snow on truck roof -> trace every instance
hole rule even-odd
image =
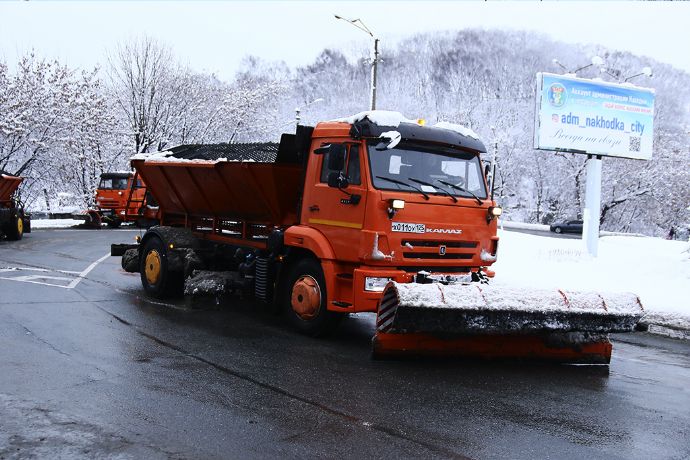
[[[409,119],[397,111],[374,110],[372,111],[366,111],[347,117],[336,119],[331,121],[353,124],[366,120],[379,126],[394,127],[398,127],[402,123],[418,124],[418,120]],[[431,126],[433,128],[439,128],[454,131],[464,136],[473,138],[479,141],[479,136],[471,129],[461,125],[443,121]]]
[[[486,148],[477,135],[470,129],[460,125],[447,122],[439,122],[432,126],[429,126],[407,118],[398,112],[388,111],[365,111],[349,117],[332,120],[337,123],[348,123],[352,125],[350,135],[356,139],[363,137],[371,138],[382,137],[403,140],[414,143],[427,142],[439,144],[474,152],[486,152]]]

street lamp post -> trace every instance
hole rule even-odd
[[[631,76],[625,78],[624,81],[625,83],[633,78],[643,75],[644,75],[651,78],[653,74],[651,67],[645,67],[643,68],[642,68],[641,72]]]
[[[567,74],[571,74],[575,75],[579,71],[583,70],[592,66],[596,66],[600,67],[604,64],[604,60],[600,57],[595,55],[591,58],[591,62],[574,70],[570,70],[565,66],[556,58],[552,59],[552,62],[562,68]]]
[[[377,77],[377,68],[379,60],[379,52],[378,50],[379,40],[367,26],[359,19],[353,19],[351,20],[338,15],[334,15],[336,19],[342,20],[351,24],[355,27],[364,32],[374,39],[373,48],[373,59],[371,65],[371,82],[370,105],[370,110],[376,110],[376,99]]]

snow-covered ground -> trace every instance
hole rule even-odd
[[[82,221],[72,219],[31,219],[31,229],[45,229],[68,228],[84,222]]]
[[[658,238],[631,236],[602,236],[599,241],[599,254],[597,258],[589,256],[581,239],[563,239],[499,230],[500,241],[497,261],[494,265],[496,276],[491,284],[539,288],[558,288],[566,290],[592,290],[604,292],[632,292],[638,295],[652,322],[674,327],[690,329],[690,255],[688,242],[666,240]]]
[[[690,331],[690,243],[656,238],[603,233],[599,241],[599,256],[595,258],[589,256],[581,239],[568,239],[534,235],[499,229],[500,240],[498,258],[493,267],[496,273],[492,285],[546,289],[581,290],[591,290],[599,292],[632,292],[639,296],[648,315],[642,321]],[[73,227],[81,222],[71,219],[32,219],[32,228],[39,229]],[[505,227],[541,230],[549,227],[530,224],[515,225],[506,222]]]

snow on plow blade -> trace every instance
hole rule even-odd
[[[609,363],[611,348],[607,334],[611,332],[630,332],[643,314],[643,307],[635,294],[608,294],[587,292],[531,290],[491,286],[478,284],[456,285],[401,283],[390,282],[386,288],[379,305],[374,350],[375,357],[411,354],[467,355],[488,358],[533,358],[564,362]]]

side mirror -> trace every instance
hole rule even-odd
[[[340,171],[337,171],[329,173],[328,178],[328,186],[331,187],[340,189],[347,188],[349,184],[348,180]]]
[[[328,169],[331,171],[342,171],[345,165],[346,147],[344,144],[331,144],[329,153],[328,158]]]
[[[328,153],[329,152],[331,148],[331,144],[327,144],[314,150],[314,154],[319,155],[323,155]]]

